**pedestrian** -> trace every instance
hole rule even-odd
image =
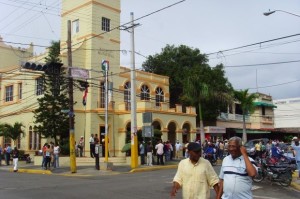
[[[182,146],[180,142],[178,141],[180,140],[177,140],[175,146],[176,154],[175,158],[178,159],[179,159],[181,150],[182,150]]]
[[[95,141],[94,154],[93,154],[95,158],[95,168],[96,170],[100,170],[100,165],[99,158],[100,150],[99,139],[96,139]]]
[[[144,141],[142,142],[141,143],[139,147],[140,156],[141,160],[141,165],[144,165],[145,163],[145,145],[144,147],[145,142]]]
[[[221,141],[219,143],[219,159],[222,160],[224,155],[224,143],[225,142]]]
[[[5,149],[5,155],[6,165],[10,165],[10,157],[11,159],[10,155],[12,150],[10,146],[10,144],[8,144]]]
[[[41,150],[42,152],[42,166],[41,164],[42,168],[44,168],[45,163],[46,159],[45,161],[45,155],[48,143],[45,143],[42,148]]]
[[[59,160],[60,146],[59,148],[58,144],[55,144],[53,151],[54,159],[54,165],[53,163],[54,168],[59,168]]]
[[[0,144],[0,167],[2,164],[2,156],[3,150]]]
[[[298,174],[298,179],[300,179],[300,150],[299,139],[298,141],[297,136],[295,140],[294,138],[294,144],[292,145],[293,151],[294,149],[295,158],[297,166]]]
[[[18,163],[19,155],[19,151],[16,146],[15,148],[14,146],[14,150],[12,152],[13,160],[14,172],[17,172],[18,170]]]
[[[213,187],[217,194],[219,189],[218,184],[219,179],[217,175],[210,163],[210,162],[201,157],[201,145],[194,142],[190,142],[187,149],[189,154],[189,158],[184,159],[180,161],[176,174],[173,180],[173,185],[171,193],[171,198],[175,197],[178,190],[182,187],[182,193],[183,199],[210,199],[210,187]]]
[[[90,146],[90,157],[93,158],[94,158],[95,148],[94,134],[91,134],[91,136],[89,140]]]
[[[159,140],[157,145],[155,146],[157,158],[157,165],[162,164],[160,165],[164,165],[163,157],[164,153],[164,145],[162,144],[162,140]]]
[[[237,137],[233,137],[229,139],[228,146],[228,150],[230,155],[226,156],[223,160],[219,177],[220,178],[219,185],[220,186],[219,191],[217,195],[217,199],[251,199],[253,198],[251,190],[252,186],[252,179],[257,173],[257,168],[253,159],[248,157],[247,153],[246,148],[242,146],[242,142],[241,138]]]
[[[81,136],[79,141],[78,144],[79,153],[79,157],[83,157],[84,142],[84,138],[85,137]]]
[[[50,170],[50,165],[52,152],[50,144],[49,143],[46,147],[45,152],[45,156],[44,169],[46,170],[48,169],[48,165]]]
[[[153,155],[152,157],[153,153],[153,147],[151,143],[152,142],[148,142],[146,149],[147,153],[147,165],[150,166],[154,166],[152,165],[152,161]]]

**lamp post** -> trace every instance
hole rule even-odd
[[[300,15],[299,15],[289,12],[282,10],[274,10],[272,11],[264,12],[263,15],[268,16],[276,12],[282,12],[292,15],[299,17],[300,17]]]

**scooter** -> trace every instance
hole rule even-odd
[[[266,159],[260,159],[261,162],[257,163],[259,164],[258,172],[256,176],[253,179],[254,182],[260,182],[265,178],[272,182],[278,182],[283,186],[288,186],[291,184],[292,180],[292,176],[293,168],[289,165],[282,165],[276,164],[278,165],[267,164],[267,163]]]

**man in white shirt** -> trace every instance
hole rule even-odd
[[[180,142],[178,141],[180,140],[177,140],[175,145],[176,153],[176,159],[179,159],[181,150],[182,150],[182,146]]]
[[[53,163],[54,168],[59,168],[59,159],[60,147],[56,144],[55,144],[53,149],[54,159],[54,165]]]
[[[162,164],[160,165],[164,165],[163,157],[164,153],[164,145],[162,144],[162,140],[159,140],[157,145],[155,146],[157,157],[157,165]]]
[[[91,134],[91,137],[89,138],[90,148],[90,157],[94,158],[95,149],[94,134]]]
[[[228,146],[228,150],[230,154],[224,158],[219,176],[220,180],[219,185],[219,191],[217,195],[217,199],[253,199],[251,188],[252,188],[252,179],[257,173],[257,169],[254,161],[252,158],[248,157],[247,153],[246,148],[242,146],[242,142],[241,138],[237,137],[233,137],[229,139]]]

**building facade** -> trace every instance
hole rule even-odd
[[[272,97],[268,95],[261,93],[256,93],[258,97],[254,101],[255,108],[252,114],[246,115],[246,130],[248,139],[267,137],[270,135],[272,130],[274,130],[274,108],[277,108],[273,103]],[[220,127],[226,128],[226,132],[217,136],[222,136],[226,138],[232,137],[232,136],[236,135],[241,137],[243,130],[243,117],[241,108],[239,102],[234,102],[228,109],[227,113],[220,113],[220,115],[217,119],[217,126]]]
[[[74,101],[75,125],[75,138],[77,142],[82,135],[85,139],[85,150],[88,155],[90,134],[99,134],[102,141],[105,131],[105,100],[104,78],[101,68],[101,60],[109,60],[109,72],[108,81],[112,83],[112,90],[109,94],[108,123],[109,153],[114,156],[126,156],[120,151],[125,144],[126,134],[130,129],[131,118],[130,109],[130,68],[120,66],[120,30],[116,28],[120,26],[120,0],[82,0],[70,1],[62,0],[61,27],[61,59],[67,68],[67,33],[68,21],[71,21],[72,33],[72,66],[90,71],[88,80],[90,86],[85,107],[81,104],[83,92],[74,89]],[[144,112],[152,112],[152,126],[161,131],[163,140],[170,140],[173,144],[178,138],[181,142],[194,140],[196,136],[196,111],[194,107],[183,107],[178,105],[171,109],[169,105],[169,81],[168,77],[136,70],[136,74],[137,130],[142,130],[143,125],[142,116]],[[31,154],[40,149],[42,144],[50,140],[40,138],[39,134],[36,130],[32,111],[38,106],[36,99],[42,96],[40,80],[41,72],[31,73],[21,70],[18,62],[13,62],[17,57],[11,57],[12,63],[0,63],[1,73],[0,85],[1,89],[1,100],[0,107],[1,123],[7,123],[22,122],[25,126],[25,137],[20,140],[20,148]],[[26,60],[33,62],[40,60],[48,54],[37,56]],[[8,143],[2,136],[0,142],[4,145]]]

